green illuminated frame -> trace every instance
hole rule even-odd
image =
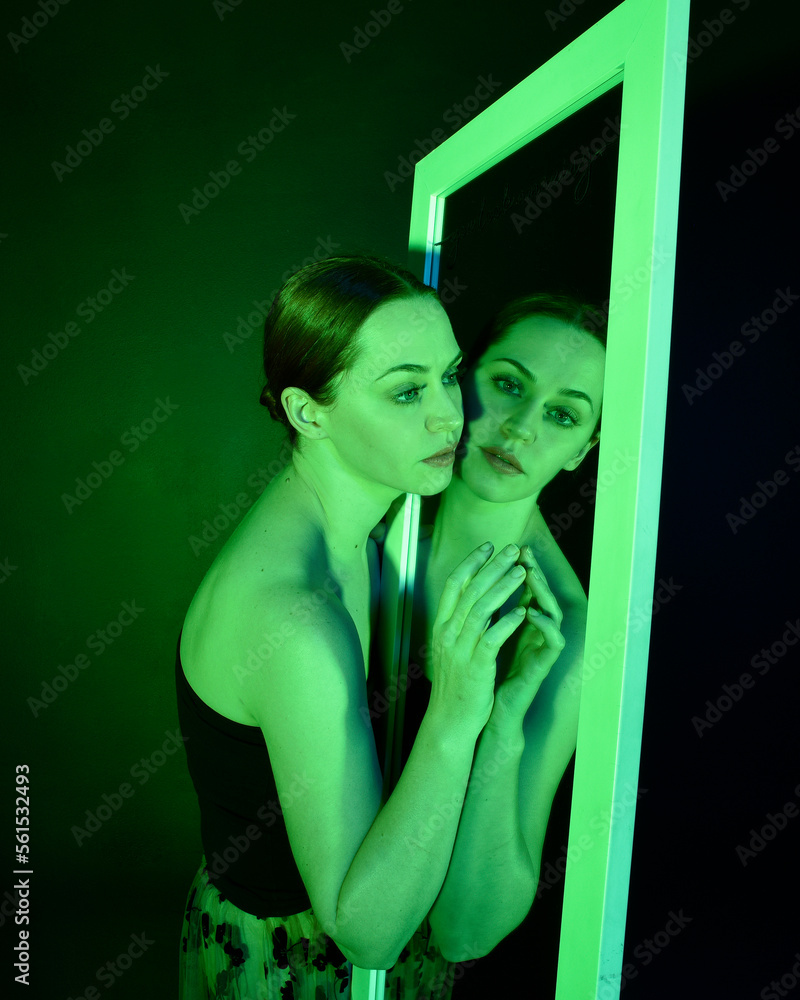
[[[409,249],[411,266],[428,284],[436,285],[447,198],[461,187],[622,82],[622,109],[610,294],[608,342],[585,657],[555,1000],[605,1000],[619,995],[638,777],[652,605],[665,420],[679,190],[689,0],[627,0],[419,162],[415,170]],[[419,499],[410,497],[390,525],[383,561],[401,568],[390,587],[383,643],[394,678],[407,667],[410,589],[413,584]],[[382,976],[358,971],[352,983],[356,1000],[366,997],[368,985],[381,996]],[[402,698],[392,719],[396,741],[402,731]],[[394,779],[387,767],[388,788]]]

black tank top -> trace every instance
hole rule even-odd
[[[176,658],[176,686],[180,729],[184,737],[188,768],[199,802],[201,822],[201,839],[211,881],[221,894],[242,910],[262,918],[283,917],[309,909],[311,904],[291,850],[265,740],[261,728],[235,722],[217,713],[198,697],[186,679],[181,662],[179,637]]]

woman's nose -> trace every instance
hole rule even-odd
[[[501,429],[506,437],[521,440],[528,443],[535,439],[537,431],[536,427],[537,417],[533,405],[522,408],[518,408],[503,421]]]
[[[445,393],[444,396],[426,420],[426,428],[430,431],[436,433],[460,431],[464,421],[463,411],[460,394],[456,394],[456,399],[449,393]]]

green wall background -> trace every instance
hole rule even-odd
[[[1,551],[3,604],[7,617],[3,818],[10,828],[14,764],[29,763],[32,799],[32,995],[76,999],[113,988],[115,998],[175,995],[178,939],[185,894],[199,857],[198,814],[182,753],[164,753],[177,726],[172,673],[178,628],[196,586],[240,514],[204,547],[192,542],[226,505],[253,501],[282,439],[259,404],[260,316],[251,317],[291,270],[313,254],[341,248],[405,258],[412,181],[387,182],[387,177],[439,128],[447,135],[467,118],[459,109],[483,77],[495,80],[497,98],[616,5],[606,2],[562,3],[561,21],[547,21],[557,5],[499,0],[490,6],[407,0],[362,51],[342,50],[372,18],[367,2],[304,5],[156,2],[119,6],[89,0],[24,2],[3,14],[4,204],[0,218],[4,331],[0,343],[0,375],[8,452]],[[791,33],[753,45],[756,14],[744,14],[689,69],[690,110],[721,101],[728,83],[784,57]],[[179,209],[233,159],[241,170],[195,215]],[[142,933],[151,944],[122,976],[98,975]],[[289,121],[257,154],[240,147],[275,118],[276,108]],[[53,166],[87,136],[103,139],[69,173]],[[136,107],[124,107],[124,93],[134,100],[151,67],[162,79]],[[79,505],[63,499],[93,472],[102,480]],[[86,818],[109,800],[118,807],[91,833]],[[101,636],[128,603],[139,610],[131,623]],[[719,12],[709,3],[694,6],[693,31]],[[115,271],[128,277],[126,287],[105,295]],[[169,404],[166,420],[152,419],[159,402]],[[225,342],[239,328],[241,343]]]

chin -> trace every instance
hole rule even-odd
[[[414,489],[408,490],[408,492],[413,492],[423,496],[429,496],[436,495],[444,491],[450,483],[453,475],[453,466],[441,469],[431,468],[425,473],[423,473],[421,480]]]
[[[521,483],[518,478],[503,478],[499,475],[493,475],[491,471],[482,469],[478,472],[467,470],[466,474],[462,473],[461,478],[465,485],[479,498],[486,501],[496,503],[503,503],[514,502],[531,498],[535,495],[536,490],[530,486],[526,477]]]

